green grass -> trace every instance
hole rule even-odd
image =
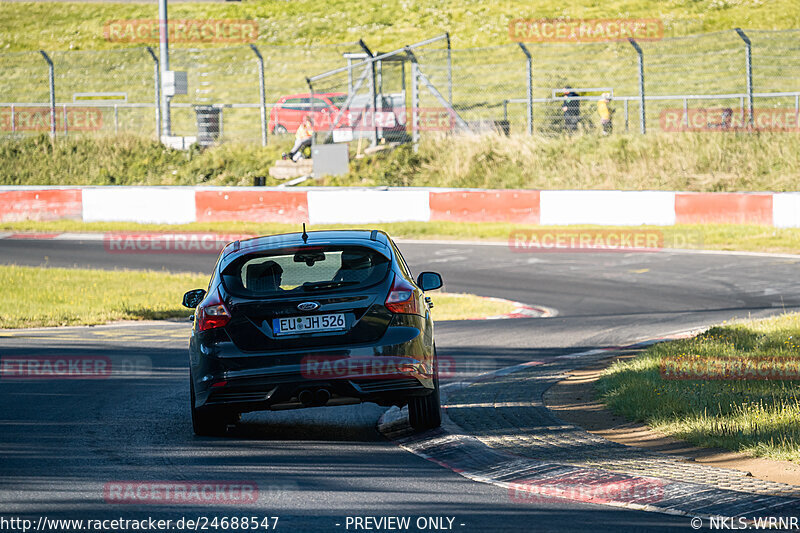
[[[0,304],[0,329],[57,326],[89,325],[124,320],[155,320],[173,318],[185,318],[190,312],[180,304],[185,291],[208,286],[207,274],[175,273],[149,271],[46,268],[14,266],[0,266],[0,284],[7,295]],[[436,305],[434,317],[438,320],[454,320],[497,315],[511,312],[513,304],[466,294],[450,294],[433,292],[431,296]]]
[[[631,134],[602,137],[590,134],[580,135],[567,142],[564,138],[490,135],[485,136],[431,137],[424,140],[416,154],[410,146],[352,161],[348,175],[307,182],[303,185],[472,187],[495,188],[720,191],[797,191],[800,168],[800,135],[780,133],[749,134],[657,133],[644,136]],[[74,137],[52,144],[46,135],[18,139],[0,138],[0,185],[252,185],[254,176],[268,176],[268,169],[289,145],[289,140],[273,140],[267,148],[237,143],[226,143],[203,151],[195,150],[187,152],[165,149],[154,140],[128,135],[101,137]],[[267,177],[267,186],[282,183]]]
[[[546,0],[485,2],[474,0],[460,2],[411,0],[397,6],[374,0],[366,0],[355,3],[342,0],[327,2],[322,10],[318,1],[300,0],[287,3],[261,0],[232,4],[208,3],[177,3],[169,6],[170,19],[252,19],[259,22],[259,42],[275,44],[310,44],[346,42],[364,38],[374,47],[384,50],[419,40],[450,29],[455,47],[489,45],[508,41],[508,22],[513,19],[558,17],[587,18],[639,17],[664,19],[666,35],[680,35],[738,27],[773,29],[795,28],[800,26],[800,11],[793,0],[774,0],[767,2],[752,0],[670,0],[659,2],[648,0],[615,0],[610,2],[580,1],[567,4],[554,3]],[[107,3],[32,3],[3,4],[3,29],[0,48],[9,51],[46,49],[53,50],[118,48],[125,45],[106,41],[102,33],[104,21],[121,19],[153,19],[158,17],[155,4]]]
[[[706,224],[702,225],[679,225],[666,227],[652,226],[597,226],[583,225],[569,226],[570,232],[577,229],[618,231],[643,230],[662,232],[664,247],[671,248],[784,253],[800,254],[800,228],[775,228],[767,226],[749,225]],[[70,220],[42,221],[0,222],[0,231],[60,233],[65,232],[210,232],[231,235],[266,235],[300,231],[297,224],[247,222],[202,222],[178,225],[144,224],[117,222],[96,222],[86,223]],[[433,222],[406,222],[358,225],[318,225],[308,228],[317,230],[330,229],[363,228],[384,230],[394,238],[440,240],[490,241],[507,243],[512,231],[559,229],[555,226],[540,226],[494,222],[469,223],[437,221]]]
[[[514,304],[505,300],[498,300],[479,297],[471,294],[431,292],[430,296],[435,305],[432,314],[434,319],[438,321],[451,320],[459,320],[504,315],[512,312]]]
[[[281,146],[274,144],[266,148],[234,144],[225,144],[206,151],[193,150],[186,152],[168,149],[151,139],[129,135],[99,138],[74,138],[53,144],[47,136],[39,135],[16,140],[0,139],[0,185],[61,185],[65,184],[106,185],[253,185],[253,176],[267,176],[269,168],[280,155]],[[277,181],[268,178],[269,184],[276,185]]]
[[[14,328],[48,326],[87,325],[122,320],[146,320],[185,317],[190,313],[180,305],[184,291],[208,285],[208,276],[188,273],[177,274],[147,271],[108,271],[83,269],[44,268],[13,266],[1,266],[0,271],[0,283],[9,296],[0,303],[0,328]]]
[[[596,386],[601,398],[612,411],[633,420],[645,422],[656,430],[704,447],[719,447],[770,458],[800,462],[800,382],[769,380],[670,380],[662,378],[660,370],[663,360],[709,359],[739,359],[768,358],[797,360],[800,356],[800,314],[787,314],[778,317],[714,327],[696,338],[663,343],[652,346],[632,360],[616,363],[606,370]]]
[[[344,65],[341,53],[361,50],[354,42],[362,37],[373,50],[386,51],[449,31],[452,39],[453,103],[466,120],[502,118],[502,100],[526,96],[525,58],[508,36],[508,21],[519,18],[567,17],[576,18],[662,18],[666,36],[694,36],[701,32],[718,32],[703,37],[644,43],[646,94],[688,94],[744,92],[743,46],[733,27],[752,28],[754,90],[764,92],[796,90],[790,82],[798,76],[796,41],[799,33],[764,33],[757,30],[785,30],[800,27],[800,9],[794,0],[672,0],[668,1],[618,0],[603,3],[586,1],[561,4],[544,1],[459,2],[410,0],[397,7],[373,0],[352,3],[342,0],[326,3],[322,12],[318,3],[302,0],[295,2],[183,3],[170,6],[171,19],[254,19],[261,27],[258,43],[267,63],[267,102],[275,101],[280,95],[308,91],[305,78]],[[103,24],[108,20],[156,18],[156,5],[96,3],[4,3],[0,35],[0,53],[0,102],[47,102],[47,69],[37,50],[49,50],[55,62],[57,101],[70,101],[74,92],[126,91],[130,102],[147,103],[153,100],[153,66],[141,43],[110,43],[103,38]],[[612,87],[617,95],[638,95],[636,56],[627,42],[583,44],[532,44],[534,57],[534,97],[550,96],[550,90],[568,83],[575,87]],[[200,93],[214,103],[255,103],[259,96],[254,56],[246,45],[206,45],[202,43],[172,43],[171,68],[189,71],[189,95],[174,98],[176,104],[198,104]],[[258,109],[227,109],[225,113],[225,139],[256,143],[260,140]],[[417,51],[422,69],[443,94],[446,90],[443,43]],[[121,130],[153,136],[153,110],[142,108],[118,113]],[[196,128],[192,110],[173,108],[173,131],[182,135],[192,135]],[[682,106],[681,101],[648,102],[648,128],[657,129],[660,110]],[[555,106],[536,104],[534,111],[535,128],[546,132]],[[525,131],[524,105],[510,104],[507,110],[513,132]],[[319,82],[317,92],[346,90],[346,75]],[[757,100],[758,107],[792,107],[793,98]],[[383,85],[387,92],[400,91],[399,75],[387,71]],[[692,106],[740,106],[736,100],[691,102]],[[113,111],[104,111],[102,135],[113,133]],[[420,107],[439,107],[439,103],[423,90]],[[634,101],[629,111],[631,125],[635,127],[639,109]],[[622,103],[618,103],[617,128],[622,129]],[[592,108],[586,115],[597,121]]]

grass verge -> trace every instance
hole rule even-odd
[[[701,224],[695,225],[621,227],[617,226],[569,226],[569,231],[598,230],[610,232],[650,231],[661,232],[665,248],[672,248],[783,253],[800,253],[800,228],[779,228],[755,225]],[[75,232],[208,232],[229,235],[266,235],[300,231],[298,224],[247,222],[203,222],[175,225],[126,223],[122,222],[97,222],[87,223],[71,220],[37,221],[0,222],[0,232],[35,232],[52,233]],[[372,224],[332,225],[317,225],[308,228],[313,230],[332,229],[356,229],[363,228],[384,230],[395,239],[450,240],[508,242],[511,231],[530,230],[557,230],[565,228],[553,226],[539,226],[505,223],[473,223],[437,221],[433,222],[407,222]]]
[[[0,328],[14,328],[87,325],[123,320],[152,320],[185,317],[191,312],[180,305],[183,293],[191,289],[207,286],[209,276],[202,274],[157,272],[153,271],[109,271],[89,269],[76,269],[0,266],[0,285],[4,287],[6,296],[0,303]],[[491,300],[468,294],[431,293],[436,306],[434,317],[438,320],[452,320],[496,315],[511,312],[513,304]]]
[[[798,381],[769,379],[753,380],[731,379],[664,379],[661,367],[675,361],[685,365],[687,360],[707,364],[711,361],[741,362],[746,365],[765,357],[773,370],[780,362],[800,359],[800,314],[786,314],[781,316],[737,324],[714,327],[698,337],[654,345],[632,360],[616,363],[605,371],[597,384],[598,394],[611,410],[629,419],[646,423],[658,431],[703,447],[719,447],[774,459],[800,462],[800,385]]]
[[[800,170],[800,135],[785,133],[676,133],[654,132],[647,135],[623,134],[602,137],[590,132],[571,138],[521,135],[425,136],[417,153],[409,145],[362,159],[352,159],[349,174],[302,183],[302,185],[452,187],[607,190],[672,190],[705,192],[734,191],[795,191]],[[151,139],[129,135],[98,137],[70,137],[53,144],[45,134],[17,139],[0,139],[0,185],[252,185],[255,176],[266,176],[266,185],[274,186],[282,183],[268,176],[268,170],[292,141],[274,138],[268,147],[227,142],[206,150],[177,151],[168,149]]]
[[[447,29],[452,33],[454,46],[486,46],[508,41],[508,22],[517,18],[650,18],[658,17],[664,20],[666,35],[671,36],[739,27],[784,29],[798,27],[800,19],[794,0],[773,0],[766,2],[751,0],[668,0],[657,3],[645,0],[615,0],[603,3],[578,1],[568,4],[558,4],[545,0],[506,0],[488,3],[480,0],[468,0],[456,3],[445,0],[424,1],[412,0],[397,6],[388,5],[378,0],[367,0],[357,3],[338,0],[327,2],[321,11],[318,1],[298,0],[289,3],[260,0],[237,4],[197,2],[176,3],[170,6],[170,19],[253,19],[259,22],[259,44],[303,44],[336,43],[366,38],[371,46],[387,50],[438,34]],[[104,22],[115,20],[157,18],[157,10],[154,4],[63,2],[57,10],[47,3],[27,2],[4,5],[4,31],[0,39],[0,47],[9,51],[32,50],[66,50],[123,48],[131,44],[110,42],[103,37]]]

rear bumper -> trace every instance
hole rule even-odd
[[[348,347],[319,348],[280,353],[247,353],[239,351],[232,343],[219,343],[209,347],[203,346],[193,337],[189,347],[196,399],[195,407],[240,412],[289,409],[316,406],[329,395],[323,405],[332,405],[373,402],[383,405],[405,405],[410,397],[427,395],[434,390],[433,372],[435,367],[432,343],[428,346],[420,329],[408,327],[391,327],[377,343]],[[318,399],[310,404],[301,400],[310,396],[302,391],[309,391]]]

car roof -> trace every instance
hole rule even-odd
[[[389,236],[385,232],[378,230],[316,230],[307,232],[308,238],[304,243],[303,232],[299,232],[261,236],[228,243],[221,252],[223,261],[226,265],[236,258],[249,253],[301,246],[328,245],[334,244],[341,245],[357,245],[370,247],[392,259],[391,248]]]

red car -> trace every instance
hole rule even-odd
[[[346,93],[324,93],[314,94],[313,105],[310,93],[282,96],[271,110],[269,119],[268,130],[273,134],[295,133],[300,125],[304,116],[310,113],[316,130],[319,131],[328,127],[348,98]],[[346,126],[348,117],[344,115],[340,121],[340,125]]]

